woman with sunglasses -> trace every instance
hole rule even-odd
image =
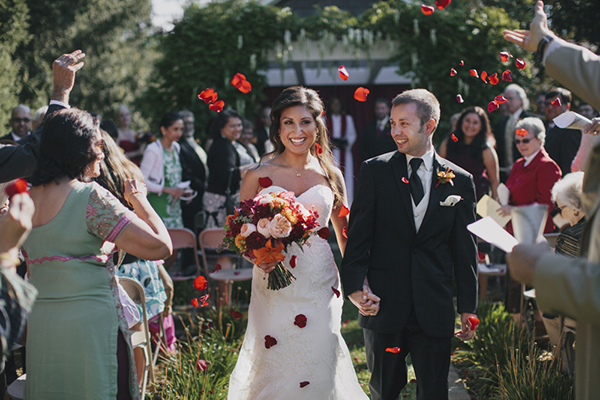
[[[516,161],[507,180],[506,185],[510,191],[509,205],[503,207],[498,210],[500,215],[505,216],[510,215],[510,210],[516,206],[521,206],[536,203],[545,204],[549,206],[547,218],[543,233],[551,233],[555,228],[550,214],[554,207],[551,191],[555,183],[560,180],[562,174],[560,168],[548,155],[543,147],[545,139],[545,127],[540,119],[532,117],[521,119],[516,125],[515,138],[515,143],[522,157]],[[508,311],[514,314],[520,313],[521,285],[509,277],[507,282],[505,304]],[[513,234],[512,225],[509,221],[506,229]]]

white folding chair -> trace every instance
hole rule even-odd
[[[142,306],[142,319],[143,331],[131,331],[131,337],[133,348],[142,347],[144,351],[144,357],[145,361],[143,377],[140,386],[141,398],[144,398],[149,375],[151,383],[155,383],[154,366],[152,362],[150,333],[145,303],[145,294],[144,289],[140,283],[134,279],[126,277],[119,277],[119,282],[123,288],[134,302]]]

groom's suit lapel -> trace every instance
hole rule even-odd
[[[444,171],[446,167],[441,158],[434,151],[433,164],[433,170],[432,172],[433,176],[431,181],[430,194],[427,210],[419,231],[420,233],[432,217],[436,210],[441,206],[439,205],[442,192],[445,192],[444,187],[446,185],[439,185],[436,189],[436,186],[438,183],[437,175],[439,171]]]
[[[408,175],[406,155],[397,151],[392,157],[391,163],[393,172],[400,194],[401,199],[404,206],[413,234],[416,233],[416,229],[414,220],[410,190],[408,182]]]

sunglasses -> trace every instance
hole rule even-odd
[[[514,142],[518,145],[522,143],[524,144],[528,144],[532,139],[515,139]]]
[[[27,118],[12,118],[11,120],[17,123],[22,123],[20,122],[28,123],[32,121],[31,119]]]
[[[554,205],[557,212],[557,214],[561,215],[562,217],[562,210],[566,207],[568,206],[565,205],[561,207],[560,208],[556,202]]]

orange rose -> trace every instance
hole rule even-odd
[[[257,230],[261,235],[267,239],[271,237],[271,235],[269,229],[270,220],[267,218],[263,218],[258,221],[257,226]]]
[[[269,225],[269,231],[273,237],[278,239],[280,238],[284,238],[289,236],[292,230],[292,225],[289,220],[282,215],[277,213]]]

